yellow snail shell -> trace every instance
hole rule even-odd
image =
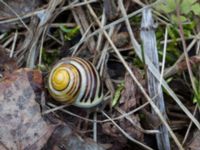
[[[96,70],[95,68],[90,62],[80,58],[76,57],[66,57],[57,62],[52,69],[49,75],[48,80],[48,89],[51,96],[56,100],[63,103],[70,103],[76,106],[83,108],[89,108],[93,107],[97,105],[101,102],[103,97],[102,86],[99,75]]]

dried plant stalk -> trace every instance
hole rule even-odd
[[[152,16],[151,10],[147,8],[148,9],[144,9],[143,14],[141,26],[141,36],[143,43],[144,52],[150,59],[157,69],[159,70],[159,65],[158,54],[157,50],[155,33],[154,28],[154,22]],[[152,98],[157,106],[158,107],[165,118],[166,120],[166,114],[164,101],[162,89],[159,84],[159,82],[154,76],[151,72],[150,70],[147,70],[148,89],[150,97]],[[157,134],[156,137],[159,150],[170,150],[170,145],[168,132],[167,128],[163,125],[162,124],[159,128],[160,134]],[[152,113],[155,114],[155,112],[156,111],[152,110]],[[147,66],[148,68],[148,64],[146,64]]]

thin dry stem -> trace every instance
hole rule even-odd
[[[16,30],[14,37],[14,38],[11,50],[9,57],[12,58],[13,56],[14,50],[15,48],[18,35],[18,31]]]
[[[1,3],[3,4],[9,9],[13,12],[20,21],[29,32],[31,35],[31,32],[29,28],[22,19],[17,13],[17,12],[8,5],[4,0],[0,0]]]
[[[148,150],[153,150],[153,149],[149,147],[146,145],[145,145],[142,143],[138,141],[133,138],[120,127],[115,121],[111,118],[103,111],[102,110],[102,114],[110,120],[121,132],[121,134],[122,132],[124,136],[133,142]]]
[[[145,97],[150,103],[152,107],[163,123],[167,128],[172,137],[179,148],[179,149],[183,149],[182,145],[180,143],[175,135],[168,124],[165,119],[162,115],[160,111],[149,96],[148,95],[145,90],[142,86],[140,82],[137,79],[128,65],[125,61],[121,54],[119,52],[114,44],[108,34],[104,29],[103,32],[105,36],[114,50],[118,57],[119,58],[126,69],[131,76],[134,81],[137,85]],[[95,20],[98,24],[101,29],[102,29],[102,28],[101,24],[93,10],[89,4],[88,3],[87,7],[91,14],[94,18]],[[125,19],[125,20],[129,25],[129,27],[131,30],[130,25],[128,19]],[[124,17],[128,18],[127,15]],[[123,12],[124,13],[126,14],[126,12]],[[122,5],[124,4],[122,3],[121,3]],[[121,2],[120,0],[119,2]],[[125,9],[123,10],[125,11]]]

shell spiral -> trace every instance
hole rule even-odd
[[[48,80],[48,89],[51,96],[56,100],[63,103],[70,103],[76,106],[83,108],[89,108],[93,107],[97,105],[101,102],[103,97],[102,86],[99,75],[95,68],[89,61],[76,57],[67,57],[62,59],[54,65],[49,75]]]

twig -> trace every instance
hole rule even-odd
[[[96,123],[97,117],[97,112],[94,112],[93,117],[94,122],[93,123],[93,139],[96,143],[97,141],[97,121]]]
[[[165,32],[165,36],[164,40],[165,38],[164,42],[165,40],[164,44],[163,51],[162,63],[161,74],[159,82],[160,83],[159,87],[161,90],[162,86],[161,88],[164,73],[165,66],[166,54],[167,45],[168,33],[167,27],[166,27]]]
[[[47,32],[47,36],[54,40],[55,41],[59,44],[63,46],[64,45],[63,42],[58,39],[52,35],[48,33]]]
[[[193,123],[191,120],[190,123],[186,132],[184,138],[182,142],[182,145],[184,145],[187,139]],[[194,117],[196,115],[198,107],[198,104],[196,104],[195,109],[193,113]]]
[[[177,96],[169,86],[165,80],[162,80],[162,85],[165,89],[166,90],[167,90],[169,94],[180,107],[194,123],[200,131],[200,123],[198,121],[190,112],[180,100]],[[136,53],[141,60],[142,60],[141,52],[141,48],[137,41],[136,40],[130,26],[126,12],[125,13],[125,17],[129,26],[127,26],[129,31],[130,35],[131,42],[133,46]],[[145,61],[149,64],[149,68],[148,68],[157,79],[158,81],[160,78],[160,74],[153,64],[151,62],[149,58],[147,57],[149,56],[145,56]],[[113,48],[116,52],[117,53],[118,53],[117,49],[115,48],[117,47]],[[122,58],[124,57],[120,58],[120,59],[124,59]],[[120,55],[120,54],[121,53],[117,54]],[[130,71],[129,73],[131,74]],[[112,47],[114,47],[113,45]]]
[[[17,29],[14,36],[14,38],[11,50],[9,57],[12,58],[13,56],[14,51],[16,44],[18,33]]]
[[[151,11],[152,10],[148,8],[143,11],[142,17],[141,30],[140,34],[143,44],[143,48],[144,54],[145,54],[150,58],[152,62],[159,71],[159,64],[157,47],[156,38],[154,28],[155,30],[155,26],[153,18]],[[155,104],[158,108],[162,114],[166,121],[167,117],[165,109],[165,106],[163,94],[161,86],[161,82],[163,79],[161,73],[160,80],[157,80],[148,68],[148,63],[145,62],[145,58],[143,55],[144,59],[144,65],[145,63],[147,67],[147,71],[148,91],[151,98],[155,97],[155,101],[154,99]],[[170,150],[169,134],[166,127],[164,125],[160,125],[158,128],[158,129],[160,132],[160,134],[157,134],[156,137],[158,148],[160,150]],[[152,108],[152,113],[155,114],[155,112]],[[166,52],[166,47],[165,50]],[[164,68],[164,63],[163,66]]]
[[[130,115],[131,115],[136,112],[138,111],[149,104],[149,102],[147,102],[137,108],[127,113],[125,113],[114,118],[111,119],[113,120],[118,120]],[[58,109],[58,110],[68,114],[70,115],[89,122],[94,122],[94,120],[86,118],[76,114],[65,109],[61,108],[62,109]],[[95,120],[95,122],[100,123],[108,122],[111,120],[107,119],[103,119],[105,120]],[[51,103],[47,103],[48,105],[49,106],[55,108],[57,108],[57,106]]]
[[[41,65],[42,61],[42,55],[43,47],[44,39],[47,27],[45,27],[43,31],[42,37],[40,45],[40,49],[39,58],[39,63],[37,64]]]
[[[195,94],[197,92],[196,87],[194,81],[194,77],[192,72],[190,63],[189,62],[189,57],[187,51],[187,47],[185,41],[184,33],[183,28],[180,17],[180,10],[178,2],[176,2],[176,11],[178,19],[179,32],[182,42],[183,49],[184,51],[185,58],[188,70],[189,76],[190,76],[190,80],[192,85],[192,87],[194,91]]]
[[[130,116],[125,116],[125,117],[133,126],[133,127],[143,133],[148,134],[156,134],[160,133],[159,130],[145,130],[139,126],[132,120]],[[121,109],[118,107],[114,108],[120,113],[122,114],[126,114],[126,112],[125,112]]]
[[[3,4],[15,14],[20,21],[29,32],[31,35],[32,33],[29,28],[24,22],[21,17],[17,14],[17,12],[8,5],[4,0],[0,0],[1,3]]]
[[[153,150],[153,149],[136,140],[133,138],[122,129],[116,122],[111,119],[113,118],[111,118],[103,111],[101,111],[103,115],[111,121],[121,132],[121,134],[122,132],[124,136],[133,142],[148,150]]]
[[[11,36],[3,45],[2,47],[6,48],[4,47],[6,47],[13,41],[14,37],[15,36]]]
[[[146,98],[150,103],[153,109],[157,115],[158,115],[162,122],[165,126],[167,130],[168,130],[175,142],[179,148],[179,149],[183,149],[182,145],[180,143],[170,127],[163,116],[159,109],[152,100],[147,94],[137,79],[133,77],[135,75],[131,75],[134,80]],[[139,47],[139,45],[136,41],[132,32],[132,30],[128,19],[126,19],[125,22],[128,29],[130,36],[131,34],[131,38],[132,44],[133,42],[135,46]],[[121,9],[123,16],[127,16],[126,12],[124,8],[124,6],[122,2],[123,1],[119,1],[119,5],[121,6]],[[145,53],[145,60],[146,62],[149,66],[148,66],[150,70],[151,71],[149,62],[150,62],[152,61],[147,62],[148,58]],[[157,70],[156,68],[155,66],[155,70]],[[130,72],[128,73],[131,73],[131,69]],[[151,73],[153,73],[152,71]],[[140,54],[141,56],[141,53]]]
[[[170,77],[171,76],[177,73],[177,69],[176,68],[178,63],[182,61],[184,58],[184,53],[183,53],[174,64],[174,65],[166,69],[164,73],[164,78]],[[195,37],[192,41],[187,48],[187,52],[190,52],[188,51],[192,50],[192,48],[196,43],[198,39],[197,38],[199,36],[200,36],[200,32],[199,32],[196,37],[196,39]]]
[[[103,38],[102,34],[101,32],[98,36],[97,45],[96,47],[97,51],[101,51],[100,50]],[[105,9],[103,9],[102,19],[101,22],[102,26],[104,26],[106,22]]]
[[[132,78],[143,94],[147,100],[148,100],[152,107],[155,111],[163,123],[167,128],[172,137],[179,148],[179,149],[183,149],[182,145],[180,143],[177,139],[175,135],[168,124],[167,123],[165,119],[162,115],[161,113],[150,97],[148,95],[145,90],[142,86],[140,82],[137,79],[128,65],[125,61],[121,54],[119,52],[116,47],[113,43],[107,32],[104,30],[102,28],[101,24],[93,10],[89,4],[88,3],[87,7],[91,14],[94,18],[95,20],[98,24],[101,29],[102,29],[105,36],[115,52],[120,60],[121,60],[122,63],[127,70],[129,74],[130,74]],[[125,18],[127,18],[127,19],[125,19],[128,23],[129,25],[128,28],[131,29],[130,25],[128,21],[128,19],[127,14],[126,14]],[[121,0],[118,2],[121,2],[121,5],[124,5],[122,4]],[[127,12],[123,12],[125,13]],[[157,70],[156,68],[155,70]],[[138,50],[138,47],[137,48]]]
[[[68,104],[64,104],[64,105],[54,107],[56,108],[49,109],[46,111],[45,111],[42,113],[43,115],[48,114],[54,112],[58,110],[60,110],[70,105]]]
[[[70,50],[74,49],[73,50],[72,56],[74,56],[76,53],[79,47],[82,43],[82,42],[85,38],[89,32],[92,26],[91,24],[86,30],[84,34],[83,34],[81,39],[80,40],[74,47],[70,48]]]

